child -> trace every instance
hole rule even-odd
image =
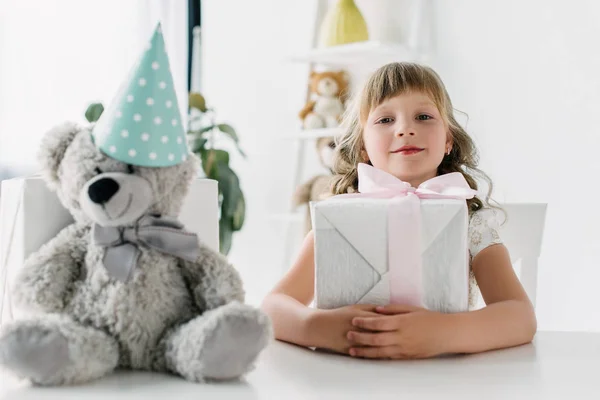
[[[357,164],[367,163],[417,187],[423,182],[436,176],[452,172],[461,172],[473,190],[478,187],[471,173],[476,172],[490,182],[490,189],[484,201],[476,197],[467,201],[470,216],[469,233],[471,264],[471,308],[477,285],[487,306],[479,310],[452,314],[445,314],[411,306],[393,305],[378,307],[371,305],[354,305],[331,310],[320,310],[307,307],[314,297],[314,238],[312,232],[307,235],[297,259],[288,273],[264,299],[262,307],[272,319],[277,339],[305,346],[321,348],[358,357],[375,358],[427,358],[446,353],[473,353],[523,344],[531,342],[538,327],[533,307],[513,270],[508,252],[499,237],[493,211],[487,205],[491,190],[491,181],[477,169],[476,150],[473,141],[454,118],[451,101],[439,76],[430,68],[412,63],[392,63],[379,68],[369,79],[347,116],[347,130],[338,144],[334,169],[333,195],[358,191]]]

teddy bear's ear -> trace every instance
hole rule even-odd
[[[58,182],[58,168],[67,149],[77,134],[81,129],[79,125],[73,122],[66,122],[52,128],[46,133],[42,139],[39,151],[37,157],[44,177],[49,183],[54,184]]]
[[[349,76],[348,72],[344,70],[339,70],[341,71],[337,71],[336,74],[338,78],[339,82],[344,83],[342,84],[347,84],[349,80]]]

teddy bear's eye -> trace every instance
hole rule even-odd
[[[134,168],[131,164],[127,164],[127,171],[129,174],[133,174],[135,171],[134,172]]]
[[[97,174],[101,174],[104,172],[98,167],[97,168],[96,166],[95,171]]]

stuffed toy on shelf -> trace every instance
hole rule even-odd
[[[292,200],[293,206],[297,207],[305,205],[307,209],[304,224],[305,233],[308,233],[312,228],[310,210],[309,206],[310,202],[323,200],[331,195],[331,186],[333,159],[335,148],[335,141],[333,137],[323,137],[316,140],[316,149],[322,166],[329,170],[330,174],[320,174],[313,177],[306,182],[297,187]]]
[[[309,100],[299,114],[299,117],[302,122],[302,128],[307,129],[334,128],[339,126],[345,109],[345,104],[348,93],[348,75],[344,70],[337,71],[311,72],[309,87]]]
[[[57,126],[44,135],[39,155],[43,178],[75,220],[27,258],[15,277],[12,293],[15,306],[32,311],[34,316],[16,320],[4,326],[0,334],[0,367],[38,385],[62,385],[82,383],[105,376],[120,368],[145,370],[175,374],[196,382],[237,379],[251,370],[259,354],[273,337],[269,317],[257,308],[244,303],[244,287],[238,272],[225,257],[202,242],[195,233],[187,231],[177,218],[201,163],[188,148],[159,23],[141,57],[109,107],[92,127],[67,122]]]

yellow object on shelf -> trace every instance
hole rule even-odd
[[[328,11],[324,18],[320,29],[319,42],[319,47],[326,47],[368,40],[368,30],[367,25],[360,11],[353,0],[338,0],[337,4]]]

